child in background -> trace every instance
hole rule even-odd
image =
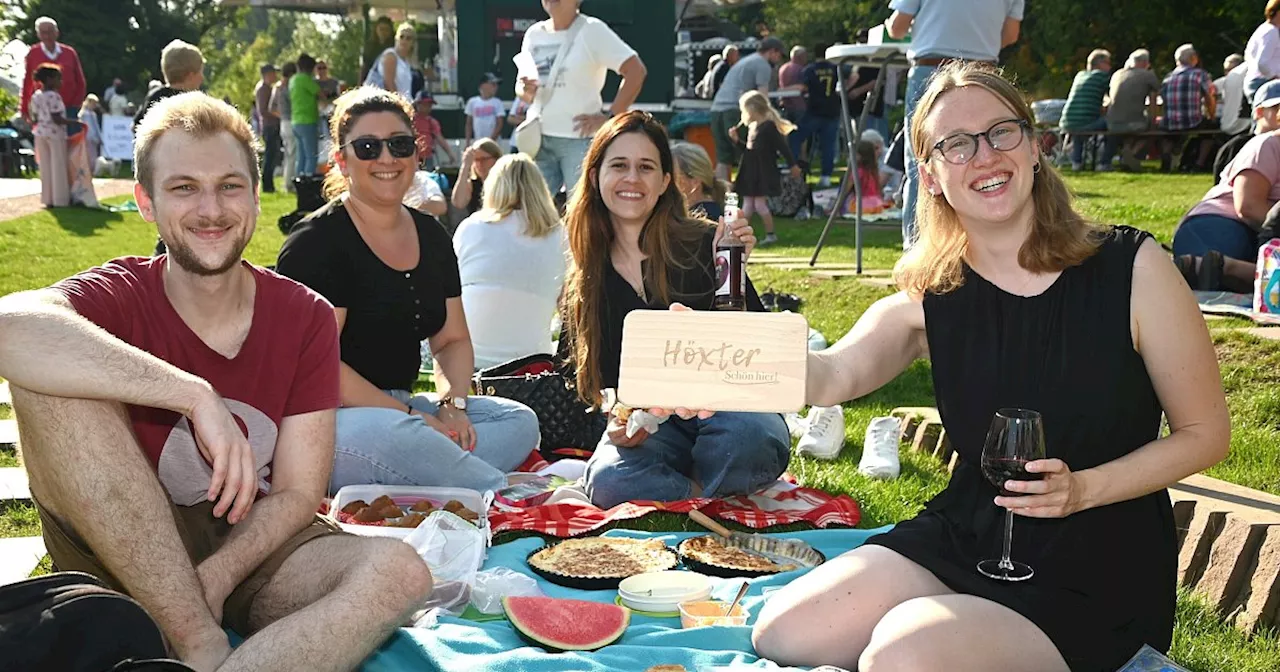
[[[67,142],[65,106],[59,91],[62,81],[62,70],[57,64],[47,63],[36,68],[33,78],[41,87],[31,97],[28,110],[33,127],[36,153],[42,189],[41,202],[47,207],[67,207],[70,201],[67,159]]]
[[[767,245],[777,242],[772,214],[767,204],[767,197],[780,195],[782,190],[780,175],[777,166],[778,157],[784,158],[794,179],[800,179],[801,171],[790,149],[785,136],[794,131],[796,126],[781,118],[763,93],[752,90],[740,97],[741,123],[730,131],[731,139],[747,147],[741,159],[734,185],[735,191],[743,197],[742,212],[749,222],[754,214],[758,213],[764,223],[766,234],[759,245]]]
[[[871,141],[862,140],[857,143],[856,150],[856,176],[861,190],[862,210],[863,214],[872,214],[881,212],[886,208],[882,195],[883,182],[875,145]],[[846,211],[851,214],[856,214],[856,203],[852,200],[854,191],[850,190],[850,197],[846,202],[850,205]]]
[[[479,86],[479,95],[468,100],[465,110],[466,120],[464,146],[471,146],[473,140],[487,138],[496,140],[500,135],[505,119],[505,108],[503,102],[495,96],[500,79],[494,73],[485,73]]]
[[[420,167],[426,170],[435,170],[434,152],[437,146],[443,149],[450,158],[450,162],[457,163],[460,159],[444,137],[440,123],[432,115],[435,99],[428,93],[424,91],[419,93],[415,99],[413,125],[416,137],[417,155]]]

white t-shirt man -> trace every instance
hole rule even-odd
[[[561,225],[543,237],[533,238],[524,233],[527,225],[523,212],[518,209],[497,222],[484,221],[485,211],[475,213],[460,224],[453,238],[462,289],[462,300],[474,349],[476,367],[485,368],[532,354],[553,352],[551,327],[567,267],[567,240],[565,228]]]
[[[604,105],[601,93],[608,70],[617,72],[624,62],[637,53],[606,24],[595,18],[580,14],[567,30],[555,31],[551,19],[535,23],[525,34],[522,51],[531,55],[538,68],[540,87],[530,112],[542,118],[543,135],[570,138],[581,137],[574,127],[573,117],[584,114],[601,114]],[[554,76],[553,64],[568,33],[577,24],[582,24],[575,42],[568,50],[564,65],[554,67],[562,70],[553,96],[546,102]]]
[[[472,119],[473,139],[494,138],[498,120],[505,116],[505,108],[503,103],[497,96],[486,99],[480,96],[474,96],[468,100],[465,109],[466,115]]]

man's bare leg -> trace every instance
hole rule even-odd
[[[237,648],[220,672],[277,670],[342,671],[354,669],[420,606],[431,592],[432,581],[429,570],[411,546],[394,539],[375,539],[337,535],[315,539],[298,548],[284,563],[256,597],[250,611],[250,624],[257,632]]]
[[[12,393],[31,490],[43,509],[78,533],[97,558],[152,615],[182,660],[201,670],[213,670],[230,652],[227,638],[205,603],[203,588],[178,534],[169,499],[134,436],[124,407],[117,403],[46,396],[15,387]]]

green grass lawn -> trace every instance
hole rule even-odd
[[[897,406],[933,405],[929,363],[919,362],[885,388],[845,406],[846,448],[837,460],[826,462],[797,456],[789,469],[806,485],[853,496],[863,508],[861,527],[875,527],[913,516],[927,500],[946,485],[947,473],[936,459],[904,451],[902,477],[890,482],[873,481],[856,474],[864,432],[869,420]],[[155,242],[155,229],[134,214],[116,215],[69,210],[0,222],[0,246],[8,263],[0,265],[0,294],[46,285],[82,268],[125,254],[149,254]],[[1280,495],[1280,344],[1219,329],[1214,333],[1233,418],[1232,455],[1208,474]],[[1102,174],[1068,176],[1083,211],[1100,222],[1131,225],[1148,230],[1167,244],[1181,214],[1201,197],[1212,181],[1207,176]],[[1181,596],[1172,656],[1195,672],[1275,672],[1280,669],[1280,641],[1272,631],[1247,639],[1191,596]],[[801,311],[832,343],[846,332],[871,303],[888,294],[888,290],[864,286],[851,279],[829,281],[812,279],[805,273],[752,266],[756,286],[798,294],[805,300]],[[264,197],[260,224],[246,255],[259,265],[273,262],[282,239],[275,220],[294,208],[291,196],[280,194]],[[901,252],[898,228],[878,226],[864,229],[865,263],[868,268],[890,268]],[[808,257],[825,222],[779,220],[780,243],[768,252]],[[38,522],[30,505],[0,506],[0,537],[38,534]],[[821,256],[821,261],[851,261],[854,256],[854,228],[850,222],[836,223]],[[619,526],[654,530],[699,529],[684,516],[657,514]],[[0,450],[0,466],[13,466],[17,457]],[[1214,323],[1215,327],[1240,326],[1240,320]],[[523,535],[507,534],[496,541],[503,542]],[[47,559],[36,572],[51,571]]]

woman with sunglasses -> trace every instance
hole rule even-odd
[[[452,190],[451,201],[454,207],[465,212],[464,217],[470,217],[482,208],[484,184],[498,159],[504,155],[501,148],[494,139],[484,138],[476,141],[464,150],[459,171],[459,177]]]
[[[536,416],[526,407],[510,400],[467,396],[475,360],[462,302],[458,266],[449,235],[434,218],[401,205],[416,171],[416,146],[408,100],[379,89],[363,86],[337,99],[331,131],[334,168],[326,178],[326,195],[333,200],[301,222],[281,248],[277,271],[310,287],[332,303],[341,333],[341,395],[331,489],[353,484],[458,486],[482,491],[504,487],[506,473],[515,469],[537,446],[539,434]],[[427,338],[436,363],[435,394],[412,395],[420,364],[419,344]]]
[[[578,391],[588,403],[600,404],[603,390],[618,386],[624,317],[633,310],[666,310],[675,302],[696,310],[711,309],[716,285],[715,246],[721,228],[700,216],[691,216],[675,178],[674,163],[666,130],[646,112],[632,111],[613,118],[598,130],[587,152],[580,179],[570,198],[565,218],[572,263],[565,290],[560,351],[575,373]],[[586,466],[585,487],[592,502],[603,509],[635,499],[666,501],[748,494],[776,481],[789,462],[790,436],[782,415],[765,413],[722,413],[707,417],[671,417],[654,433],[626,434],[625,422],[616,414]],[[740,217],[726,225],[751,248],[756,242],[746,221]],[[749,310],[764,310],[749,280],[746,299]]]
[[[378,57],[366,76],[365,85],[378,87],[400,95],[407,100],[412,100],[412,57],[417,44],[417,32],[412,24],[405,23],[396,28],[394,45],[385,49]]]
[[[921,198],[917,206],[920,239],[894,268],[899,292],[874,304],[833,348],[809,355],[808,403],[824,407],[868,395],[893,380],[919,358],[930,358],[937,405],[958,459],[948,486],[916,516],[796,580],[767,603],[754,627],[753,642],[761,655],[789,665],[831,664],[864,672],[919,670],[1095,671],[1120,669],[1144,644],[1165,652],[1171,643],[1175,602],[1177,537],[1166,487],[1223,459],[1228,447],[1230,425],[1214,351],[1194,299],[1169,258],[1148,234],[1131,228],[1094,226],[1074,211],[1067,186],[1033,141],[1031,112],[1021,93],[992,66],[970,62],[945,65],[934,75],[917,106],[909,132],[918,152]],[[1042,415],[1047,458],[1025,462],[1024,479],[1003,481],[1006,494],[984,478],[980,460],[995,411],[1007,407],[1031,408]],[[1007,510],[1018,517],[1012,531],[1012,556],[1035,572],[1021,581],[996,580],[977,571],[979,561],[1001,556]],[[1159,439],[1162,409],[1172,432]]]

